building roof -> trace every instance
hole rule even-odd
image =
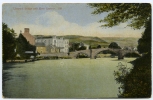
[[[45,47],[45,44],[43,43],[36,43],[35,46],[38,47]]]

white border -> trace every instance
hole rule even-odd
[[[70,0],[63,0],[65,1],[61,0],[21,0],[23,1],[19,0],[1,0],[0,3],[1,3],[0,12],[1,20],[0,18],[1,24],[2,22],[2,4],[5,3],[123,3],[121,2],[130,3],[151,3],[152,5],[153,1],[153,0],[78,0],[74,1]],[[0,59],[1,63],[0,61],[1,66],[0,71],[1,69],[0,78],[1,76],[0,80],[1,78],[0,87],[0,92],[1,90],[0,94],[1,96],[0,100],[2,100],[5,98],[2,98],[2,35],[0,35],[0,43],[1,41],[0,50],[1,53],[0,54],[1,58]],[[0,23],[1,28],[0,26],[1,34],[2,32],[2,24],[1,25]],[[147,97],[146,99],[142,99],[144,100],[148,100]],[[110,99],[103,99],[106,100],[112,100]],[[24,99],[25,100],[30,100],[28,99]],[[130,99],[125,99],[128,100],[132,100]],[[148,99],[152,99],[152,95],[151,98]],[[8,100],[10,99],[6,99],[4,100]],[[22,100],[22,99],[18,99],[18,100]],[[32,100],[36,100],[38,99],[34,99]],[[43,100],[45,99],[41,99],[39,100]],[[152,46],[153,48],[153,43]],[[152,85],[153,87],[153,82]],[[153,75],[152,76],[153,78]]]

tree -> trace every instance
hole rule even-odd
[[[15,38],[16,34],[13,29],[11,29],[6,25],[8,24],[2,23],[2,35],[3,41],[2,39],[3,49],[3,62],[6,62],[7,59],[13,59],[16,55],[15,51],[16,43],[16,39]]]
[[[145,30],[138,42],[138,49],[139,53],[143,53],[145,55],[143,56],[138,58],[134,61],[131,63],[135,66],[129,71],[131,72],[128,72],[129,70],[125,68],[121,68],[120,66],[119,70],[114,72],[115,80],[121,85],[119,88],[119,93],[118,97],[134,98],[138,98],[151,97],[151,4],[147,3],[134,3],[129,4],[113,3],[115,4],[109,3],[111,4],[88,4],[90,7],[95,8],[93,14],[100,14],[104,12],[107,12],[108,14],[105,18],[99,21],[100,22],[105,22],[105,24],[100,26],[105,27],[112,27],[120,24],[121,23],[128,22],[129,24],[127,25],[135,29],[145,28]]]
[[[119,23],[123,23],[129,21],[128,27],[129,26],[130,26],[134,28],[135,29],[139,29],[145,27],[146,27],[146,22],[148,22],[150,17],[151,17],[151,4],[147,3],[129,3],[131,4],[127,3],[99,3],[92,4],[92,3],[87,5],[91,6],[90,7],[94,8],[94,12],[91,13],[94,14],[100,14],[104,12],[107,12],[108,13],[107,17],[104,17],[106,18],[100,20],[99,22],[103,22],[107,24],[101,25],[103,27],[111,27],[121,24]]]
[[[121,49],[120,45],[119,47],[118,44],[116,42],[112,42],[111,44],[110,42],[110,46],[109,44],[108,48],[117,49]]]
[[[80,46],[82,47],[78,48],[78,50],[86,50],[86,46]]]
[[[101,48],[101,45],[98,45],[97,48]]]
[[[35,54],[36,47],[30,44],[22,34],[19,34],[19,37],[17,39],[17,53],[20,54],[21,58],[28,58],[32,55],[29,55],[25,54],[25,51],[33,51],[34,53],[33,55],[35,56]]]
[[[79,47],[80,43],[72,43],[71,47],[69,49],[70,51],[74,51],[79,49]]]
[[[151,36],[152,38],[151,33],[151,18],[150,21],[149,21],[143,34],[142,33],[142,37],[138,40],[138,48],[137,46],[139,53],[147,53],[151,54]]]

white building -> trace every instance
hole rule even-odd
[[[69,40],[67,39],[62,38],[64,37],[58,38],[55,36],[47,36],[49,37],[45,36],[39,36],[35,38],[35,42],[36,44],[40,43],[44,43],[46,48],[46,52],[49,53],[53,53],[50,51],[54,51],[51,49],[55,49],[55,48],[60,50],[58,52],[64,53],[68,53],[69,51]]]

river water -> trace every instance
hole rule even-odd
[[[113,75],[114,70],[117,70],[117,66],[119,62],[122,62],[122,64],[127,64],[128,68],[133,66],[129,63],[125,63],[133,60],[136,58],[126,58],[123,60],[117,60],[117,58],[105,58],[91,59],[87,58],[85,59],[71,59],[49,60],[41,60],[33,62],[23,63],[11,63],[3,64],[3,96],[7,98],[115,98],[117,97],[119,84],[116,84],[116,82]]]

